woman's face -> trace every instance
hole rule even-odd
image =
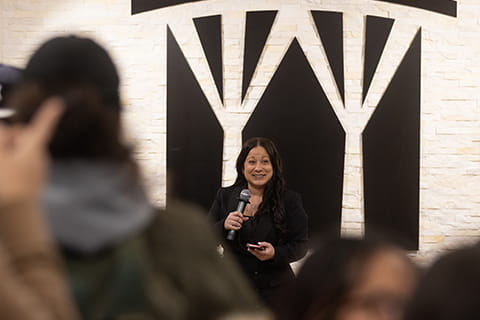
[[[396,250],[389,251],[383,250],[374,255],[368,263],[357,284],[350,293],[347,298],[347,302],[341,306],[337,315],[336,320],[401,320],[402,318],[406,302],[412,293],[416,280],[416,272],[412,265],[408,264],[400,251]]]
[[[246,180],[249,186],[258,189],[263,189],[273,176],[273,169],[271,161],[269,155],[263,146],[258,146],[251,149],[246,158],[243,167],[243,173]]]

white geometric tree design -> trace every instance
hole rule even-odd
[[[364,232],[364,201],[363,184],[362,133],[389,84],[409,47],[419,29],[418,25],[405,25],[395,21],[364,102],[362,102],[362,94],[364,58],[366,16],[359,14],[343,14],[344,61],[345,71],[344,77],[347,84],[344,104],[342,100],[318,33],[314,27],[314,23],[305,24],[305,28],[312,28],[307,32],[302,32],[298,39],[308,59],[336,114],[346,133],[344,182],[341,227],[342,235],[363,236]]]
[[[241,148],[243,129],[263,94],[293,40],[297,39],[346,134],[344,182],[341,225],[342,234],[362,236],[364,232],[363,191],[362,133],[419,29],[419,25],[408,25],[395,20],[364,102],[362,96],[366,16],[362,14],[343,14],[343,26],[345,97],[343,102],[324,48],[310,11],[300,6],[278,12],[247,90],[244,100],[242,102],[242,81],[246,14],[236,12],[223,12],[222,17],[223,89],[224,96],[220,97],[198,34],[191,18],[180,17],[174,22],[168,24],[202,90],[224,131],[223,185],[231,184],[235,177],[235,156]]]

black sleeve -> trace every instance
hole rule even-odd
[[[216,229],[218,233],[221,237],[225,237],[227,232],[224,228],[224,222],[228,214],[226,206],[227,206],[226,201],[225,191],[223,189],[219,189],[209,211],[208,216],[214,224],[214,228]]]
[[[287,227],[286,241],[282,242],[282,244],[275,246],[275,256],[270,262],[275,265],[282,265],[296,261],[304,257],[307,251],[308,233],[308,218],[304,209],[300,194],[289,191],[286,195],[285,204]]]

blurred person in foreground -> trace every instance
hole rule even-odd
[[[278,305],[276,319],[281,320],[293,319],[304,320],[402,320],[404,309],[414,288],[417,277],[417,270],[404,251],[386,242],[369,240],[353,239],[334,239],[321,243],[307,259],[301,267],[294,283],[278,296],[276,301]]]
[[[479,297],[480,279],[480,245],[457,248],[442,255],[427,269],[420,279],[418,287],[416,289],[406,312],[405,320],[475,320],[480,319]]]
[[[45,223],[40,202],[40,195],[45,182],[49,161],[46,148],[54,127],[63,110],[63,102],[57,98],[50,98],[42,105],[30,126],[6,126],[0,123],[0,288],[0,318],[5,319],[28,320],[69,320],[78,318],[72,299],[65,281],[64,266]]]
[[[135,250],[135,236],[149,224],[153,217],[153,211],[139,182],[136,165],[129,149],[122,141],[120,123],[120,113],[119,78],[115,67],[107,52],[92,40],[75,37],[58,37],[45,42],[33,53],[26,66],[20,82],[10,96],[8,102],[15,110],[14,122],[22,123],[29,122],[41,103],[48,97],[54,95],[62,97],[67,105],[50,142],[49,147],[52,163],[43,197],[46,217],[50,229],[67,263],[69,279],[76,302],[84,318],[91,319],[107,317],[120,313],[138,312],[147,308],[144,290],[140,285],[129,285],[136,282],[141,283],[140,262]],[[125,266],[121,256],[130,254],[131,262]]]
[[[307,252],[308,228],[307,217],[299,194],[287,189],[283,174],[283,163],[280,155],[272,140],[265,138],[258,137],[249,139],[244,143],[236,161],[237,179],[233,185],[219,190],[210,210],[209,214],[221,236],[225,239],[232,229],[235,233],[235,237],[231,240],[227,241],[225,251],[233,255],[264,303],[271,307],[272,298],[277,290],[285,286],[295,278],[290,263],[301,259]],[[240,193],[245,189],[251,192],[251,196],[243,212],[237,211]]]
[[[49,39],[31,57],[24,72],[22,81],[11,97],[10,104],[16,108],[15,120],[27,123],[47,96],[56,95],[63,97],[66,103],[66,109],[53,136],[49,149],[53,162],[44,197],[46,219],[67,264],[69,281],[78,307],[84,319],[113,319],[127,317],[138,319],[215,319],[234,313],[251,312],[255,301],[252,293],[227,259],[221,259],[216,253],[216,243],[195,210],[188,207],[169,206],[166,213],[152,208],[145,193],[137,166],[130,149],[123,140],[120,115],[122,109],[119,90],[119,78],[115,65],[107,52],[93,40],[74,36]],[[193,227],[190,221],[198,221]]]

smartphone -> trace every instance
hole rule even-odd
[[[252,244],[247,243],[246,247],[247,245],[247,249],[248,248],[259,250],[263,250],[266,248],[263,246]]]

